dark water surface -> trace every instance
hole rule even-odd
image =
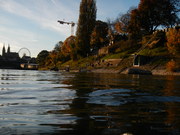
[[[76,73],[66,73],[46,71],[32,71],[10,70],[0,70],[0,135],[81,135],[180,135],[180,76],[146,76],[130,75],[108,74]]]

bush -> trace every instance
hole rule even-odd
[[[171,72],[175,72],[176,70],[176,62],[173,60],[169,61],[166,65],[166,69]]]
[[[161,31],[156,31],[155,33],[151,35],[147,35],[142,38],[142,45],[146,45],[150,48],[156,48],[154,47],[164,46],[165,40],[166,42],[165,37],[165,32]]]
[[[109,47],[110,54],[111,53],[115,53],[129,50],[130,49],[131,49],[137,48],[138,45],[136,41],[132,40],[128,40],[124,41],[126,40],[120,40],[122,41],[117,42],[113,45]]]
[[[143,36],[142,39],[141,44],[143,45],[147,44],[147,43],[152,37],[152,35],[145,35],[147,36]]]
[[[167,47],[170,53],[174,55],[175,56],[180,56],[180,30],[179,29],[175,29],[171,28],[167,33]]]
[[[156,48],[151,48],[153,49],[149,48],[146,48],[140,51],[138,54],[146,56],[169,56],[169,53],[166,47],[158,47]]]

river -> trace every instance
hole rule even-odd
[[[176,135],[180,134],[180,76],[168,76],[130,75],[110,74],[76,73],[46,71],[14,70],[0,70],[0,135]]]

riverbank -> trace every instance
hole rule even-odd
[[[108,68],[88,69],[69,69],[68,71],[64,70],[60,70],[60,71],[67,72],[78,73],[76,72],[83,73],[81,72],[94,73],[100,73],[117,74],[131,74],[148,75],[167,75],[180,76],[180,72],[176,72],[166,71],[168,70],[164,68],[166,67],[156,67],[155,69],[151,70],[149,70],[151,67],[146,66],[146,68],[142,66],[143,67],[129,67],[124,69],[120,68],[112,68],[106,69]]]
[[[131,56],[126,58],[120,59],[114,59],[98,60],[94,61],[82,60],[79,62],[74,62],[72,61],[65,64],[58,69],[61,70],[71,72],[83,72],[102,73],[107,73],[126,74],[139,74],[158,75],[180,75],[180,72],[172,72],[167,70],[167,62],[170,60],[165,57],[159,57],[153,60],[147,64],[138,66],[133,66],[133,62],[134,58]],[[176,70],[179,71],[180,71],[180,70]]]
[[[87,72],[98,73],[113,73],[118,74],[116,73],[121,74],[128,74],[128,69],[125,69],[125,70],[121,72],[120,70],[114,69],[94,69]],[[171,75],[180,76],[180,72],[172,72],[165,70],[167,69],[162,69],[160,70],[157,69],[150,71],[152,74],[153,75]],[[146,71],[148,71],[147,69]],[[137,72],[136,74],[138,74]],[[140,72],[139,74],[141,74]],[[142,74],[144,74],[143,72]]]

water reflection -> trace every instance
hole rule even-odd
[[[175,129],[173,128],[178,129],[180,126],[180,121],[177,121],[177,119],[180,115],[178,114],[180,114],[180,110],[179,107],[178,107],[176,102],[167,102],[165,103],[167,108],[166,107],[167,113],[167,117],[165,123],[171,127],[170,130]],[[164,96],[169,96],[174,97],[175,95],[179,95],[180,93],[179,89],[176,88],[176,82],[178,85],[179,81],[175,81],[177,80],[176,77],[177,76],[166,76],[166,82],[165,87],[163,91],[164,92]]]
[[[6,80],[0,79],[0,132],[7,135],[14,134],[22,135],[23,134],[55,134],[94,135],[154,135],[158,134],[163,135],[176,134],[180,134],[180,111],[179,107],[180,103],[180,87],[179,83],[180,77],[165,76],[142,76],[130,75],[108,74],[75,73],[67,73],[44,71],[26,71],[0,70],[0,76],[4,75],[8,78]]]
[[[175,80],[171,80],[171,84],[168,77],[166,78],[159,76],[136,76],[101,74],[77,74],[75,77],[68,81],[77,92],[77,98],[73,100],[69,110],[63,111],[63,113],[70,113],[76,115],[82,119],[77,120],[77,126],[73,128],[79,134],[87,133],[88,134],[130,134],[136,135],[143,134],[149,135],[156,134],[178,134],[180,125],[179,124],[180,119],[178,106],[180,105],[180,97],[172,91],[176,91],[180,86],[175,84],[180,81],[178,76]],[[167,90],[172,92],[171,94],[167,93]],[[171,118],[171,120],[167,119]],[[82,125],[84,128],[82,129]],[[166,85],[173,85],[169,86]]]

